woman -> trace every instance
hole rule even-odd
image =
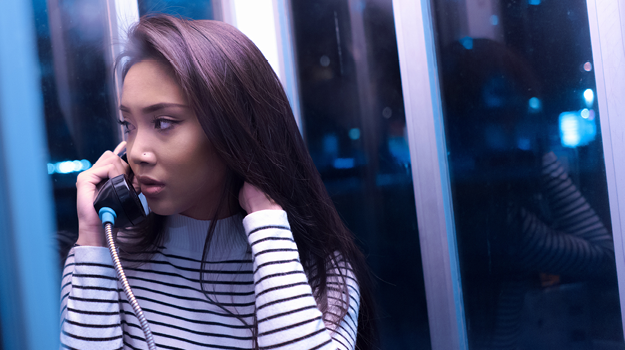
[[[265,58],[249,39],[228,24],[212,21],[188,21],[164,15],[143,17],[130,33],[123,68],[124,84],[120,107],[128,140],[112,152],[106,151],[92,168],[78,175],[78,195],[79,239],[66,260],[62,289],[62,344],[68,348],[147,348],[138,322],[118,284],[105,243],[101,224],[93,206],[97,183],[118,175],[134,173],[133,185],[145,194],[151,211],[143,225],[119,232],[123,263],[130,284],[148,320],[158,348],[283,349],[370,349],[373,327],[371,314],[372,300],[365,262],[351,235],[341,221],[306,150],[281,85]],[[128,164],[116,155],[126,147]]]

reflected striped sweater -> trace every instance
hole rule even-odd
[[[306,275],[299,260],[299,254],[284,211],[266,210],[249,214],[244,219],[239,215],[218,221],[205,267],[205,289],[209,298],[201,290],[199,275],[203,247],[210,221],[201,221],[178,215],[168,217],[164,247],[160,249],[147,261],[123,260],[124,268],[134,293],[149,323],[158,349],[184,349],[199,348],[222,349],[251,349],[254,344],[250,327],[256,314],[258,322],[258,341],[260,349],[354,349],[355,344],[359,303],[358,286],[349,267],[341,264],[341,271],[347,278],[349,296],[338,292],[338,271],[328,272],[328,311],[323,314],[319,311]],[[67,258],[62,279],[61,300],[61,346],[70,349],[147,349],[143,334],[116,276],[107,247],[73,247]],[[342,300],[349,303],[348,313],[343,320],[336,320]]]
[[[576,277],[581,280],[606,273],[614,266],[614,246],[611,234],[601,221],[598,215],[575,185],[553,152],[549,152],[542,157],[541,191],[547,202],[553,222],[550,226],[544,222],[535,214],[525,208],[518,206],[512,206],[509,215],[510,227],[518,228],[519,238],[515,246],[515,254],[511,256],[508,263],[520,273],[502,282],[501,288],[497,302],[497,311],[495,317],[495,328],[488,349],[516,349],[519,337],[523,329],[521,319],[525,294],[529,291],[532,284],[529,279],[537,272]]]

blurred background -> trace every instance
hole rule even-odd
[[[431,74],[440,81],[440,99],[455,228],[458,266],[462,292],[468,349],[625,349],[595,76],[586,1],[496,0],[423,0],[430,15],[436,70]],[[381,349],[432,349],[428,311],[424,276],[414,188],[410,145],[420,140],[409,140],[401,75],[392,0],[160,0],[116,1],[28,0],[23,8],[32,38],[36,80],[43,121],[46,184],[52,196],[49,210],[55,229],[47,230],[55,255],[48,260],[53,283],[60,281],[59,269],[77,236],[75,177],[121,140],[122,134],[116,121],[120,81],[112,65],[123,43],[124,32],[141,14],[164,12],[189,18],[223,20],[237,26],[258,44],[282,80],[311,155],[343,220],[356,236],[375,277]],[[9,326],[11,305],[5,299],[0,303],[3,338],[0,349],[37,348],[15,339],[28,333],[27,326]],[[565,196],[548,178],[559,177],[574,189],[575,206],[553,199]],[[570,240],[598,249],[596,255],[565,244]],[[510,219],[516,211],[532,213],[536,221]],[[6,285],[15,259],[4,259]],[[567,226],[561,223],[573,217],[580,220]],[[7,287],[4,296],[16,295]]]

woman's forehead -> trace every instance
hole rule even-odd
[[[166,64],[160,61],[154,60],[143,60],[133,65],[128,71],[124,80],[121,101],[122,105],[130,109],[136,107],[141,108],[141,105],[157,103],[165,103],[186,104],[187,100],[183,91],[177,82],[170,67]]]

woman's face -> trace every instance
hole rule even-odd
[[[172,72],[166,64],[153,60],[144,60],[132,66],[125,77],[120,109],[123,115],[123,124],[127,133],[127,148],[128,162],[139,182],[142,192],[146,197],[151,210],[160,215],[182,214],[197,219],[209,219],[213,216],[223,187],[227,169],[203,131],[182,90],[175,80]]]

